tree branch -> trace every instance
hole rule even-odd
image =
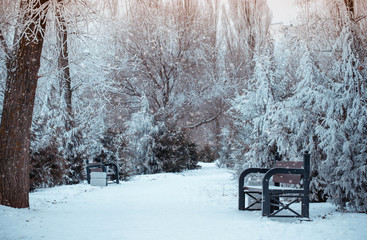
[[[188,126],[184,127],[182,130],[184,131],[189,129],[193,129],[198,127],[204,124],[206,124],[211,122],[215,120],[223,111],[219,111],[217,114],[211,117],[205,119],[195,124]]]
[[[10,54],[8,46],[4,37],[2,29],[0,27],[0,43],[3,47],[5,53],[8,59],[11,56],[8,54]]]

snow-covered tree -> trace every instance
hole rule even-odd
[[[116,28],[115,43],[115,50],[116,56],[111,60],[115,68],[112,72],[111,77],[117,85],[121,87],[123,94],[117,98],[121,99],[118,104],[123,105],[125,110],[123,121],[129,120],[129,115],[137,111],[139,99],[143,96],[147,97],[151,109],[156,119],[164,123],[166,127],[176,132],[185,131],[185,135],[208,143],[208,138],[216,140],[216,135],[219,131],[219,124],[215,122],[223,111],[223,93],[228,91],[229,87],[224,87],[224,79],[220,74],[218,59],[220,58],[220,35],[216,32],[219,28],[219,1],[185,1],[155,1],[153,5],[150,1],[132,1],[127,11]],[[201,129],[200,134],[195,130]],[[211,134],[213,128],[216,133]]]
[[[187,140],[187,139],[184,133],[180,131],[171,130],[167,129],[163,129],[163,131],[158,132],[154,137],[155,141],[155,145],[153,150],[153,154],[157,160],[162,166],[162,170],[165,172],[180,172],[184,170],[192,169],[196,169],[198,160],[198,154],[197,149],[195,144]]]
[[[337,0],[317,2],[307,1],[307,6],[302,24],[293,29],[297,37],[291,40],[297,49],[301,49],[299,57],[300,61],[296,61],[297,70],[294,76],[293,86],[289,90],[289,96],[277,106],[277,124],[274,124],[278,136],[276,140],[281,152],[291,158],[299,149],[308,149],[313,153],[312,158],[313,178],[311,182],[311,190],[315,200],[326,198],[343,208],[347,205],[359,211],[366,211],[366,204],[364,200],[366,177],[362,174],[366,168],[364,143],[365,133],[365,80],[365,44],[362,39],[364,34],[352,10],[350,2]],[[325,19],[321,23],[320,19]]]
[[[360,55],[361,51],[356,47],[359,39],[353,29],[353,23],[349,22],[344,27],[336,44],[342,49],[341,58],[334,62],[334,68],[331,73],[334,81],[332,86],[329,90],[329,97],[325,104],[325,117],[318,127],[317,131],[320,138],[320,145],[327,157],[321,168],[327,183],[325,191],[332,202],[343,208],[347,205],[359,211],[367,212],[367,203],[364,196],[367,191],[366,185],[367,181],[366,172],[367,167],[366,158],[367,154],[366,149],[366,130],[367,122],[366,93],[365,84],[366,75],[362,70],[367,66],[360,60],[367,56]]]
[[[224,17],[223,15],[225,29],[223,33],[225,37],[225,62],[227,74],[233,82],[231,84],[239,84],[238,87],[243,87],[243,81],[252,77],[255,65],[254,60],[255,55],[261,54],[263,50],[269,49],[270,39],[270,34],[269,29],[272,17],[268,6],[266,0],[232,0],[228,2],[228,10],[224,11]]]
[[[48,29],[44,35],[46,41],[41,62],[39,85],[37,92],[36,106],[33,127],[32,156],[33,165],[39,167],[32,169],[33,176],[44,175],[54,175],[50,170],[42,167],[42,161],[48,164],[53,161],[47,157],[47,152],[54,156],[54,166],[62,166],[63,172],[61,178],[55,174],[55,180],[50,176],[42,186],[70,183],[75,183],[83,179],[83,162],[104,158],[119,160],[117,152],[106,146],[105,139],[112,125],[115,124],[113,131],[119,131],[122,124],[113,123],[115,116],[111,110],[113,94],[118,94],[116,87],[109,81],[108,72],[113,66],[107,62],[111,59],[113,49],[108,45],[101,44],[111,41],[112,30],[106,26],[113,26],[109,13],[105,9],[107,2],[103,1],[52,1],[48,17]],[[116,146],[121,142],[116,140]]]
[[[275,101],[277,97],[275,94],[275,84],[276,79],[274,73],[274,63],[269,53],[265,55],[259,55],[255,56],[255,65],[253,77],[248,81],[248,85],[243,91],[243,93],[233,100],[231,112],[233,112],[235,120],[234,127],[236,130],[236,141],[232,141],[232,158],[237,159],[236,164],[236,168],[240,171],[251,166],[269,166],[273,157],[276,152],[276,143],[272,143],[269,138],[271,133],[269,129],[271,123],[270,119],[274,110]]]
[[[160,130],[164,128],[164,123],[157,122],[150,108],[149,103],[146,97],[142,97],[141,103],[141,107],[139,112],[133,113],[130,121],[126,122],[126,138],[128,141],[127,143],[128,161],[133,162],[134,170],[134,174],[140,174],[157,173],[162,171],[162,163],[158,161],[158,160],[153,151],[155,147],[156,143],[154,136],[158,134]]]
[[[105,125],[91,118],[99,119],[95,113],[104,112],[103,96],[92,99],[96,102],[90,102],[88,98],[84,98],[80,95],[86,95],[86,88],[89,94],[94,86],[100,84],[103,80],[96,75],[88,81],[83,81],[83,73],[76,71],[82,65],[81,60],[86,57],[75,50],[78,49],[86,50],[79,41],[83,36],[84,26],[78,26],[76,22],[82,25],[82,21],[77,21],[76,18],[86,18],[89,13],[74,10],[80,8],[81,2],[52,1],[47,22],[48,28],[44,35],[46,42],[44,46],[43,57],[41,63],[39,86],[37,90],[37,97],[33,124],[32,155],[32,164],[39,167],[33,167],[31,175],[50,175],[45,183],[32,182],[32,188],[37,185],[48,186],[60,184],[78,183],[83,177],[83,162],[89,158],[93,158],[87,152],[85,145],[90,146],[89,139],[102,139],[101,134],[97,136],[91,136],[86,133],[92,132],[87,127],[95,127],[99,129],[105,129]],[[60,167],[64,173],[61,177],[56,174],[53,181],[51,172],[47,172],[42,166],[43,161]],[[53,162],[47,155],[54,155]],[[98,87],[99,91],[103,92],[103,88]],[[99,107],[103,110],[95,112]],[[100,123],[94,126],[90,123]],[[83,135],[89,137],[83,139]],[[91,48],[92,44],[87,46]]]
[[[133,113],[131,119],[126,122],[126,135],[127,143],[125,152],[128,159],[127,161],[133,163],[134,171],[135,174],[149,174],[163,172],[179,172],[186,169],[196,169],[198,153],[195,144],[189,142],[183,132],[170,129],[166,126],[164,122],[158,120],[150,108],[149,103],[146,97],[142,97],[140,111]]]
[[[322,149],[318,146],[319,141],[316,132],[316,128],[320,118],[324,115],[322,106],[325,96],[325,86],[331,81],[318,68],[314,57],[311,53],[308,45],[301,41],[294,41],[295,39],[288,41],[293,42],[289,45],[284,42],[284,46],[279,50],[289,59],[279,58],[282,59],[281,65],[286,67],[288,76],[282,75],[282,67],[278,66],[279,75],[283,77],[280,92],[280,97],[274,107],[274,111],[271,117],[269,127],[271,142],[276,143],[277,150],[283,158],[292,160],[297,159],[302,151],[307,150],[312,153],[312,166],[311,197],[314,201],[323,199],[323,180],[319,177],[320,167],[320,161],[322,158]],[[290,74],[291,70],[288,68],[294,68],[295,64],[297,67],[294,71],[294,75]],[[288,54],[283,53],[288,52]]]
[[[260,1],[244,0],[242,1],[229,1],[228,8],[225,12],[223,19],[225,28],[224,34],[225,38],[225,45],[224,50],[227,82],[234,87],[233,91],[238,97],[231,96],[232,100],[230,104],[232,107],[228,114],[226,130],[230,133],[227,139],[225,137],[221,139],[228,147],[221,148],[225,151],[231,148],[231,153],[228,160],[230,165],[235,165],[235,168],[239,170],[252,164],[259,165],[263,165],[268,157],[257,155],[260,158],[251,159],[250,155],[244,158],[244,154],[250,154],[252,141],[266,141],[265,132],[263,122],[260,118],[269,111],[269,107],[272,101],[271,90],[274,79],[274,64],[272,58],[272,46],[270,36],[269,27],[271,20],[271,16],[269,8],[266,1]],[[219,154],[226,157],[229,153],[221,152]],[[268,144],[261,146],[268,149]],[[225,160],[221,157],[221,162]],[[261,158],[261,162],[256,162]],[[257,151],[262,152],[258,148]]]

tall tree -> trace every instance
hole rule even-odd
[[[82,162],[80,158],[80,153],[76,152],[79,144],[80,132],[76,128],[76,123],[75,123],[72,105],[72,96],[73,92],[72,85],[72,80],[70,70],[69,51],[69,47],[67,23],[65,17],[65,2],[62,0],[58,0],[56,15],[58,35],[59,50],[58,63],[58,71],[59,73],[58,78],[61,88],[61,105],[64,117],[64,132],[61,140],[63,147],[62,155],[67,160],[69,172],[68,182],[78,183],[82,175]]]
[[[269,29],[271,21],[271,16],[270,9],[267,4],[266,0],[232,0],[228,2],[228,9],[224,17],[225,21],[226,53],[226,67],[229,76],[235,80],[243,83],[243,79],[247,79],[251,78],[255,67],[254,56],[261,54],[263,50],[267,48],[270,42],[270,33]]]
[[[267,160],[269,147],[265,146],[267,140],[266,136],[266,132],[263,127],[266,117],[274,99],[271,92],[275,80],[274,71],[273,52],[271,43],[269,27],[271,20],[270,10],[265,0],[241,0],[239,1],[231,0],[227,11],[224,17],[225,31],[225,62],[228,81],[234,86],[234,91],[239,95],[231,101],[232,108],[228,113],[231,117],[227,123],[228,127],[227,130],[231,132],[226,141],[235,149],[231,154],[219,153],[224,156],[229,156],[230,165],[235,165],[239,168],[253,164],[258,165],[263,165]],[[263,150],[262,154],[250,153],[250,142],[252,146],[257,143],[263,147],[259,152]],[[250,154],[255,154],[255,158],[247,157],[243,157],[246,152]],[[227,151],[228,147],[223,147],[224,151]],[[226,159],[220,159],[225,163]],[[250,162],[247,160],[255,160]],[[235,164],[231,164],[234,160]]]
[[[365,196],[367,192],[366,184],[367,180],[365,173],[367,165],[366,160],[367,151],[365,147],[366,143],[367,110],[366,105],[367,94],[365,86],[366,78],[366,73],[363,71],[366,67],[365,59],[367,55],[365,50],[366,46],[361,39],[362,31],[354,20],[351,5],[347,4],[346,9],[342,7],[340,12],[345,13],[338,16],[338,20],[344,24],[336,40],[334,49],[339,49],[340,53],[335,57],[333,69],[329,73],[333,80],[333,84],[330,88],[329,92],[331,97],[325,104],[326,108],[325,118],[318,128],[318,132],[320,140],[320,145],[323,149],[327,157],[322,166],[322,173],[327,183],[325,190],[331,202],[343,209],[347,206],[359,211],[367,212],[367,202]]]
[[[60,50],[58,59],[59,77],[60,84],[62,87],[62,96],[64,100],[66,109],[65,108],[67,117],[65,125],[68,132],[72,127],[73,123],[72,110],[72,94],[71,81],[69,61],[68,40],[68,33],[65,18],[63,14],[64,10],[64,4],[63,0],[57,0],[61,3],[57,6],[58,8],[56,14],[58,25],[59,34],[58,38],[59,42],[59,50]]]
[[[276,101],[275,86],[274,62],[272,61],[271,54],[267,54],[254,56],[255,65],[253,77],[248,81],[248,85],[243,94],[233,99],[231,112],[236,120],[235,125],[238,136],[232,142],[235,149],[232,154],[232,159],[238,159],[237,166],[240,171],[250,166],[268,166],[273,158],[271,157],[275,152],[274,143],[270,143],[269,124],[269,120],[274,109],[273,105]]]
[[[15,12],[18,11],[19,5],[19,1],[4,0],[0,2],[0,116],[1,116],[5,87],[7,71],[10,67],[10,63],[11,57],[14,52],[13,43],[19,40],[16,33],[12,39],[9,35],[9,32],[17,31],[17,27],[15,27],[17,20]]]
[[[38,73],[43,44],[43,33],[46,28],[46,13],[48,0],[29,0],[21,2],[21,8],[24,14],[22,17],[25,25],[24,32],[17,46],[16,54],[12,60],[8,69],[5,94],[0,129],[0,204],[12,207],[21,208],[29,207],[29,157],[31,130],[32,118],[38,77]]]
[[[340,0],[326,1],[303,1],[309,5],[305,21],[289,31],[289,41],[294,43],[290,50],[293,56],[288,62],[282,60],[282,64],[289,65],[289,69],[296,69],[296,74],[288,78],[294,78],[285,98],[278,104],[272,131],[277,133],[277,142],[281,147],[282,153],[288,157],[301,149],[309,149],[313,154],[312,170],[313,176],[311,183],[312,196],[314,200],[325,198],[342,208],[349,206],[359,211],[366,211],[367,204],[364,196],[366,192],[366,177],[364,173],[366,168],[366,152],[365,148],[366,120],[365,62],[366,48],[363,40],[365,33],[354,16],[353,9],[354,5],[349,1]],[[321,23],[319,19],[326,19]]]

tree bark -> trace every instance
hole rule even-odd
[[[65,123],[66,131],[70,131],[74,124],[73,123],[72,99],[71,79],[69,63],[68,46],[68,34],[65,19],[62,14],[63,8],[62,4],[57,12],[57,17],[59,24],[59,33],[60,53],[58,59],[59,76],[61,85],[62,95],[63,100],[65,101],[67,118]]]
[[[43,38],[42,34],[46,27],[45,14],[40,15],[39,11],[42,5],[49,0],[41,0],[36,2],[28,0],[26,5],[27,9],[23,17],[24,21],[31,20],[20,40],[17,48],[16,55],[11,62],[7,77],[3,109],[0,128],[0,204],[3,205],[18,208],[25,208],[29,207],[29,171],[30,155],[29,157],[32,118],[41,56],[43,43]]]

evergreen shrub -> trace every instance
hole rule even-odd
[[[197,168],[198,157],[198,153],[197,146],[193,143],[189,141],[181,131],[176,131],[172,130],[170,131],[165,131],[160,133],[155,136],[155,146],[153,149],[153,153],[159,164],[161,164],[163,172],[180,172],[184,170],[189,170]]]

